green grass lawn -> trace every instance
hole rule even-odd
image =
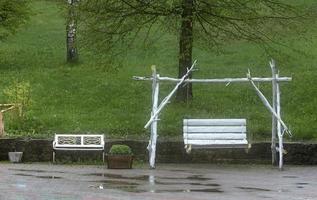
[[[80,63],[71,65],[65,63],[65,23],[63,11],[56,3],[45,1],[35,1],[32,5],[34,15],[28,23],[16,35],[11,37],[5,42],[0,43],[0,99],[2,104],[7,102],[3,90],[15,81],[29,81],[31,85],[31,95],[32,103],[27,112],[28,120],[21,125],[13,117],[10,113],[5,114],[6,129],[9,136],[20,135],[38,137],[47,137],[57,133],[105,133],[107,137],[116,138],[139,138],[148,139],[149,131],[142,128],[150,116],[151,104],[151,83],[131,80],[134,75],[151,76],[151,65],[156,65],[159,72],[162,76],[177,76],[177,53],[178,49],[176,37],[164,36],[151,47],[134,49],[114,63],[104,59],[105,55],[97,55],[84,48],[80,48]],[[173,102],[164,109],[159,124],[159,135],[163,138],[182,138],[182,121],[183,117],[200,118],[248,118],[248,131],[252,140],[266,140],[270,138],[271,124],[271,115],[262,104],[252,87],[248,83],[242,84],[231,84],[227,87],[223,84],[194,84],[194,100],[188,104],[178,104]],[[284,121],[288,124],[295,136],[288,140],[315,140],[317,136],[317,66],[317,40],[315,32],[316,25],[311,23],[311,28],[306,35],[310,40],[299,39],[292,35],[284,39],[287,43],[308,54],[305,56],[285,48],[277,47],[288,56],[273,55],[276,60],[282,76],[293,76],[293,82],[281,84],[282,96],[282,113]],[[194,58],[198,60],[198,71],[193,74],[195,78],[245,77],[248,67],[254,76],[270,76],[269,58],[260,48],[248,43],[237,42],[224,46],[224,53],[217,53],[197,48],[194,49]],[[167,83],[161,86],[161,98],[168,94],[174,85]],[[271,97],[271,84],[263,83],[259,86],[267,96]]]

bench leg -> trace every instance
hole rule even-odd
[[[53,151],[53,163],[55,163],[55,151]]]

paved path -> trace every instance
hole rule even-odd
[[[176,200],[197,200],[195,199],[209,200],[213,199],[218,200],[240,200],[270,199],[283,200],[317,200],[317,166],[289,166],[283,171],[279,171],[271,166],[255,165],[187,165],[183,164],[173,165],[158,165],[157,169],[151,170],[142,167],[131,170],[110,170],[106,169],[102,166],[80,165],[73,165],[25,164],[16,164],[0,163],[0,200],[22,200],[26,199],[37,200],[63,199],[68,200],[127,200],[131,199],[140,200],[148,200],[152,199],[163,200],[169,199]]]

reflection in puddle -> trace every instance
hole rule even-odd
[[[100,181],[97,181],[103,184],[95,186],[90,186],[100,189],[115,189],[120,190],[126,192],[130,192],[137,193],[144,192],[146,191],[142,191],[137,188],[140,185],[137,183],[124,181],[118,180],[104,180]]]
[[[85,176],[98,176],[112,178],[123,178],[123,176],[118,174],[114,174],[100,173],[92,173],[88,174],[82,174]]]
[[[186,189],[182,190],[184,189],[167,190],[155,190],[152,192],[157,193],[171,193],[178,192],[176,193],[183,192],[189,193],[192,192],[200,192],[215,193],[223,193],[223,191],[219,189],[212,189],[206,188],[208,189]]]
[[[177,178],[169,177],[157,177],[153,175],[128,176],[124,176],[119,174],[99,173],[94,173],[90,174],[85,174],[85,176],[100,176],[106,179],[105,180],[93,181],[90,182],[94,182],[101,183],[101,185],[92,186],[101,189],[117,189],[126,192],[141,193],[145,192],[158,193],[171,193],[175,192],[179,193],[186,192],[202,192],[219,193],[224,192],[217,188],[205,188],[208,187],[219,187],[220,185],[216,183],[209,183],[204,181],[213,180],[209,178],[205,178],[201,175],[194,175],[186,177],[175,177]],[[187,186],[188,189],[177,189],[179,188],[174,189],[170,188],[166,189],[158,189],[157,186],[165,186],[164,185]],[[204,188],[188,188],[188,186],[204,186]],[[142,186],[147,186],[150,188],[143,189]],[[200,181],[198,182],[192,182],[194,181]]]
[[[296,176],[288,175],[284,175],[286,176],[283,176],[283,178],[299,178]]]
[[[250,187],[236,187],[236,188],[245,190],[250,191],[270,191],[272,190],[262,188]]]
[[[220,186],[220,184],[214,183],[205,183],[207,184],[203,183],[188,183],[191,185],[197,185],[206,186],[210,186],[215,187]]]
[[[150,179],[152,175],[148,175],[132,176],[124,176],[119,174],[101,173],[92,173],[88,174],[84,174],[84,176],[99,176],[108,178],[119,179],[125,179],[134,180],[145,181]],[[206,178],[202,176],[204,175],[190,175],[192,176],[182,177],[157,177],[155,178],[163,179],[180,180],[184,180],[199,181],[203,181],[214,180],[211,178]]]
[[[109,185],[107,184],[112,185],[139,185],[139,184],[134,182],[130,182],[118,180],[103,180],[99,181],[90,181],[92,182],[96,182],[101,183],[105,185]]]
[[[28,172],[43,173],[48,173],[46,172],[55,173],[64,173],[66,172],[58,171],[53,171],[39,170],[24,169],[18,169],[10,168],[7,170],[15,171]]]
[[[187,170],[175,169],[171,169],[173,170],[169,170],[167,171],[171,171],[174,172],[172,171],[177,172],[187,172]]]
[[[304,188],[304,186],[309,184],[310,183],[303,182],[299,182],[295,184],[297,185],[296,188],[300,188],[300,189]]]
[[[213,180],[213,178],[208,178],[204,177],[201,175],[190,175],[192,176],[182,177],[161,177],[159,178],[165,179],[182,180],[187,180],[200,181],[204,181]]]
[[[203,175],[192,175],[194,176],[189,176],[185,179],[192,180],[202,181],[213,180],[210,178],[206,178],[201,176]]]
[[[300,183],[296,183],[296,185],[308,185],[310,183],[302,182],[298,182]]]
[[[29,174],[18,173],[13,175],[22,176],[26,176],[38,178],[45,179],[60,179],[63,177],[54,176],[50,175],[44,176],[40,176]]]

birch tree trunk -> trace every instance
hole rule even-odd
[[[67,62],[74,62],[78,60],[78,55],[76,45],[76,30],[77,26],[76,17],[75,6],[77,2],[77,0],[68,0],[69,6],[67,22],[66,31],[66,39],[67,57]]]
[[[183,0],[182,5],[183,9],[181,19],[181,26],[179,42],[179,70],[178,77],[180,78],[184,76],[187,72],[187,67],[188,69],[191,67],[192,63],[192,59],[193,39],[193,12],[194,4],[193,0]],[[193,98],[192,85],[191,83],[187,83],[185,87],[180,87],[177,92],[176,96],[176,100],[185,102],[192,99]],[[191,78],[191,75],[188,77]]]

